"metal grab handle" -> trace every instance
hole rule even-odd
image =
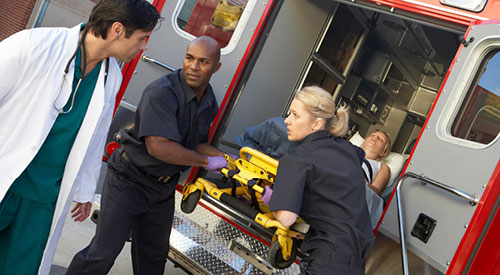
[[[175,71],[176,69],[161,62],[157,60],[146,55],[142,55],[141,59],[142,59],[143,62],[150,62],[162,67],[166,69],[171,71]]]
[[[400,194],[400,190],[405,179],[408,178],[412,178],[417,179],[427,184],[427,183],[454,194],[465,199],[469,201],[472,206],[476,205],[479,201],[478,195],[471,195],[462,191],[452,187],[431,179],[425,176],[422,176],[411,172],[407,172],[397,181],[396,193],[398,216],[398,220],[402,255],[403,271],[405,275],[409,274],[408,273],[408,263],[407,258],[404,228],[403,219],[403,214]]]

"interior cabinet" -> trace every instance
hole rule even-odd
[[[340,94],[343,100],[355,106],[355,112],[369,119],[375,124],[378,120],[383,124],[385,116],[387,113],[387,108],[390,108],[389,96],[385,88],[380,84],[373,82],[354,74],[350,74],[347,78]]]

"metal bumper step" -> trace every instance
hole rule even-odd
[[[274,269],[265,261],[268,251],[268,246],[223,219],[199,204],[191,214],[184,214],[180,209],[180,203],[183,195],[176,191],[176,202],[174,218],[170,240],[171,251],[169,257],[190,272],[194,274],[299,274],[299,266],[295,263],[286,269],[280,270]]]

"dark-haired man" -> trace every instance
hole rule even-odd
[[[121,84],[121,72],[116,59],[130,61],[145,48],[146,41],[160,18],[158,10],[145,0],[101,0],[94,8],[86,25],[78,25],[72,28],[39,28],[18,32],[0,43],[0,82],[0,211],[0,274],[48,274],[61,230],[72,200],[78,202],[72,211],[75,221],[82,221],[88,217],[99,173],[106,134],[111,121],[116,94]]]
[[[208,170],[219,169],[227,165],[222,152],[207,143],[210,126],[218,111],[218,106],[209,81],[211,77],[220,67],[220,48],[217,42],[210,37],[202,36],[189,42],[183,63],[183,69],[164,76],[152,82],[145,90],[137,109],[134,127],[121,133],[122,149],[113,153],[108,164],[108,169],[103,187],[101,209],[96,233],[89,246],[76,254],[68,270],[67,275],[84,275],[107,274],[132,231],[132,255],[134,275],[163,275],[169,248],[169,239],[174,213],[174,191],[179,178],[179,173],[192,166],[203,167]]]

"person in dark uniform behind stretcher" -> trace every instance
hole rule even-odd
[[[268,203],[277,220],[284,226],[291,226],[299,216],[309,224],[310,228],[300,248],[309,255],[301,260],[301,274],[364,274],[365,256],[373,243],[373,234],[365,197],[365,184],[361,164],[365,154],[363,150],[343,139],[348,127],[348,116],[347,109],[342,107],[337,110],[330,94],[321,88],[313,86],[304,88],[298,92],[290,107],[290,113],[285,121],[287,125],[287,136],[290,141],[299,141],[299,144],[280,159],[274,189]]]

